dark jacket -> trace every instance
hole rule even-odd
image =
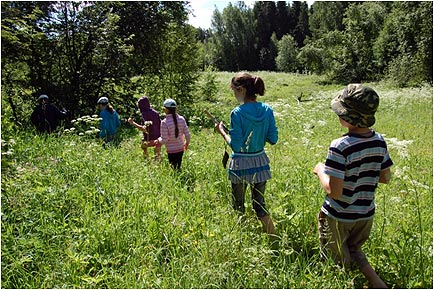
[[[51,104],[40,104],[35,107],[30,119],[34,126],[36,126],[37,130],[41,132],[46,132],[50,133],[54,131],[58,126],[61,120],[67,117],[66,111],[60,111],[58,108]]]
[[[152,125],[148,126],[149,137],[148,134],[144,133],[144,139],[147,140],[155,140],[159,138],[160,136],[160,128],[161,120],[158,112],[150,107],[150,103],[148,98],[145,96],[138,100],[138,106],[142,115],[142,125],[143,125],[145,121],[152,121]]]

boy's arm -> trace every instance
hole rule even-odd
[[[381,183],[388,184],[391,178],[391,173],[390,168],[386,168],[388,169],[381,170],[380,173],[379,183]]]
[[[326,191],[327,195],[334,199],[338,199],[342,194],[343,190],[344,180],[333,176],[330,176],[324,173],[324,164],[322,163],[318,163],[315,167],[313,171],[318,177],[323,188]]]

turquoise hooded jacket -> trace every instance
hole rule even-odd
[[[121,123],[118,115],[116,111],[114,111],[112,115],[107,109],[105,109],[100,112],[100,116],[102,119],[100,125],[100,137],[103,138],[107,136],[108,135],[114,135],[117,133],[117,129],[120,127]]]
[[[278,139],[278,133],[272,108],[267,105],[267,104],[259,102],[255,102],[251,103],[245,103],[235,108],[231,113],[231,121],[229,133],[230,137],[229,144],[235,154],[238,153],[256,153],[263,150],[266,142],[267,142],[273,145],[277,143]]]

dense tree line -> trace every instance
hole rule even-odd
[[[432,83],[432,27],[433,6],[431,1],[391,2],[368,2],[317,1],[309,8],[306,2],[294,1],[256,1],[253,7],[246,7],[243,2],[238,2],[234,5],[230,4],[221,12],[215,9],[211,28],[206,31],[200,31],[202,47],[202,66],[211,65],[222,71],[255,70],[275,70],[289,72],[311,72],[324,75],[331,81],[344,83],[349,82],[357,82],[389,78],[400,86],[417,84],[427,81]]]
[[[199,94],[200,84],[196,84],[200,71],[212,68],[223,71],[258,70],[293,72],[309,72],[325,75],[329,81],[344,83],[389,78],[401,86],[416,85],[427,81],[432,83],[433,6],[431,1],[362,2],[318,1],[309,7],[305,1],[256,1],[251,8],[242,2],[231,3],[221,12],[216,9],[212,17],[212,27],[207,30],[194,28],[186,23],[191,9],[187,1],[46,1],[1,1],[2,127],[5,118],[19,124],[26,121],[38,95],[46,94],[69,111],[71,116],[95,113],[95,101],[102,96],[107,96],[114,102],[122,115],[134,110],[137,94],[149,94],[157,104],[169,96],[176,99],[186,109]]]
[[[2,116],[11,116],[16,123],[28,120],[29,112],[39,94],[47,94],[57,104],[66,107],[72,117],[81,114],[91,114],[95,112],[96,102],[100,96],[106,96],[115,103],[119,112],[125,114],[135,109],[135,94],[150,94],[155,103],[160,102],[168,96],[175,98],[181,104],[189,104],[192,97],[191,87],[198,75],[197,48],[194,28],[186,24],[189,11],[187,2],[175,1],[140,1],[136,2],[100,1],[79,1],[41,2],[1,1],[2,74]]]

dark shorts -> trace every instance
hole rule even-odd
[[[184,152],[182,150],[181,152],[175,153],[168,153],[169,164],[170,163],[174,169],[180,169],[182,161],[183,155]]]
[[[263,182],[251,184],[250,186],[252,194],[252,206],[255,211],[258,218],[261,218],[269,214],[266,208],[265,203],[264,195],[265,191],[266,181]],[[233,207],[234,209],[243,213],[245,212],[245,208],[244,204],[245,198],[245,193],[247,188],[248,182],[244,182],[242,183],[232,183],[232,193]]]

